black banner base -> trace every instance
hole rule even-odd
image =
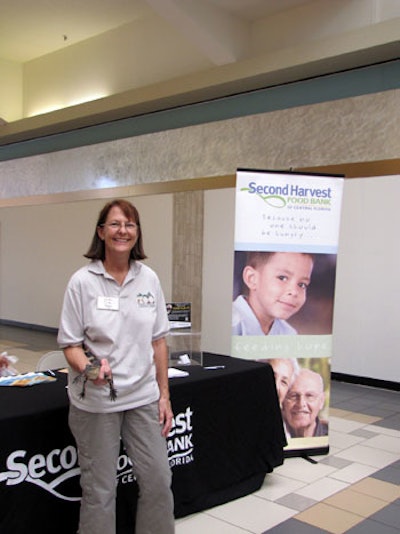
[[[309,459],[310,463],[314,463],[310,457],[318,455],[327,455],[329,452],[329,446],[321,447],[305,449],[300,449],[284,450],[284,458],[299,457],[306,458],[304,459]]]

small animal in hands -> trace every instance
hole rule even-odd
[[[86,365],[84,371],[77,376],[72,383],[77,383],[83,379],[82,389],[80,394],[80,398],[83,399],[86,393],[86,384],[88,380],[95,380],[98,378],[101,365],[101,361],[93,354],[89,351],[85,349],[85,353],[90,363]],[[109,396],[110,400],[115,401],[117,394],[117,390],[115,389],[112,376],[105,376],[105,380],[108,382],[109,388]]]

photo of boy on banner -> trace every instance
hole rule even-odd
[[[332,330],[334,293],[336,266],[336,254],[316,254],[297,252],[236,251],[234,263],[234,287],[232,317],[232,335],[285,335],[308,334],[331,334]]]

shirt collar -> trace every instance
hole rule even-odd
[[[93,260],[88,267],[89,271],[103,276],[108,278],[112,278],[106,271],[103,264],[102,260]],[[131,259],[129,271],[125,279],[125,283],[134,278],[138,275],[141,269],[142,265],[140,262]]]

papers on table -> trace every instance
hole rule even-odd
[[[168,378],[184,377],[189,376],[189,373],[186,371],[181,370],[174,368],[168,368]]]
[[[4,377],[0,377],[0,386],[18,386],[22,387],[31,386],[39,383],[48,382],[52,382],[57,380],[55,377],[49,376],[43,373],[37,373],[31,372],[29,373],[16,375],[12,376]]]

